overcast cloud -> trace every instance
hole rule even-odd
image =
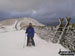
[[[53,22],[54,19],[54,22],[56,18],[61,17],[70,17],[74,18],[75,16],[75,0],[0,0],[0,18],[7,18],[11,17],[22,16],[33,17],[40,20],[45,19],[47,21],[49,21],[50,18]]]

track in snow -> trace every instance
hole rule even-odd
[[[22,29],[21,31],[16,31],[4,33],[0,33],[0,56],[61,56],[58,54],[59,50],[60,49],[65,50],[65,48],[64,48],[60,45],[59,44],[55,44],[49,43],[41,39],[40,38],[37,34],[35,34],[35,38],[34,36],[36,46],[34,47],[29,47],[25,46],[25,48],[23,48],[24,40],[25,37],[25,43],[26,45],[26,40],[25,33]]]

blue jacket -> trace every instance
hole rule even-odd
[[[27,37],[34,37],[34,34],[35,32],[33,27],[29,27],[26,29]]]

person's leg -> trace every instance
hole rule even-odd
[[[34,45],[35,47],[35,43],[33,37],[31,37],[33,47]]]
[[[27,47],[28,45],[30,38],[31,37],[27,37]]]

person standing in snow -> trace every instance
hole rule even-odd
[[[27,36],[27,46],[30,46],[28,45],[30,40],[31,38],[31,42],[32,46],[35,46],[34,37],[35,31],[32,25],[32,23],[29,23],[29,25],[26,30]]]

